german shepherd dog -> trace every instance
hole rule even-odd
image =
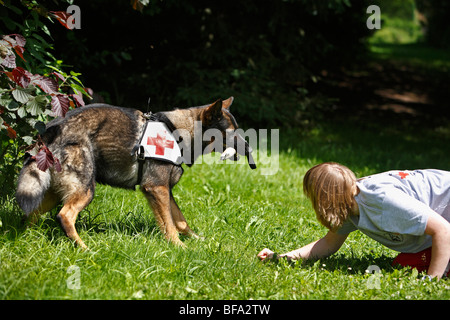
[[[38,168],[35,158],[29,156],[25,161],[19,176],[16,197],[18,204],[25,213],[24,219],[33,224],[38,219],[39,215],[49,211],[62,202],[63,206],[56,217],[67,236],[83,249],[87,247],[76,232],[75,223],[77,216],[93,199],[96,182],[129,189],[139,185],[147,200],[166,239],[176,245],[185,246],[179,238],[179,233],[198,238],[188,225],[172,194],[172,189],[182,176],[183,168],[179,165],[155,159],[146,158],[141,164],[135,152],[136,146],[143,132],[147,119],[144,113],[137,110],[101,104],[92,104],[68,112],[64,118],[58,118],[48,123],[42,139],[53,155],[59,159],[62,171],[58,172],[53,168],[43,171]],[[156,113],[154,118],[166,123],[169,130],[182,129],[181,139],[185,149],[190,151],[190,161],[186,164],[190,167],[199,155],[194,153],[194,122],[201,122],[202,132],[210,128],[219,129],[223,136],[223,147],[238,149],[236,143],[245,144],[245,152],[240,153],[251,157],[251,149],[242,137],[229,138],[228,134],[239,128],[229,109],[234,97],[198,107]],[[202,141],[202,154],[215,141]]]

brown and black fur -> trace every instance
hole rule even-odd
[[[184,246],[179,237],[178,233],[198,237],[189,227],[172,194],[172,189],[184,173],[181,166],[153,159],[146,159],[143,165],[141,181],[138,172],[139,164],[133,149],[141,136],[146,120],[142,112],[137,110],[112,106],[104,104],[94,104],[67,112],[66,118],[60,118],[48,123],[42,139],[54,155],[60,160],[62,171],[57,173],[52,167],[45,172],[38,169],[35,161],[30,157],[26,160],[19,176],[16,197],[18,203],[25,213],[26,218],[31,222],[35,222],[39,215],[52,209],[62,202],[63,207],[56,217],[68,237],[81,247],[87,248],[75,229],[75,223],[78,213],[92,202],[97,182],[123,188],[133,188],[139,184],[151,207],[162,232],[168,240],[178,245]],[[224,131],[228,129],[237,130],[236,122],[228,109],[233,101],[233,97],[204,106],[159,113],[163,118],[168,119],[176,129],[183,129],[191,134],[181,138],[183,143],[193,148],[194,122],[201,121],[203,130],[213,127]],[[197,156],[192,150],[191,166]],[[203,149],[210,142],[204,142]]]

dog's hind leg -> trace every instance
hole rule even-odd
[[[82,248],[87,249],[87,247],[81,239],[78,234],[75,227],[75,222],[79,212],[83,210],[91,201],[93,197],[93,191],[90,189],[84,192],[79,192],[68,197],[64,203],[64,205],[60,212],[58,213],[57,218],[60,222],[61,226],[66,234],[71,240],[75,241],[76,244]]]
[[[168,186],[154,186],[147,184],[143,186],[142,190],[150,205],[161,230],[164,235],[166,239],[179,246],[185,247],[184,243],[179,239],[178,232],[172,217],[170,202],[170,192]]]
[[[186,220],[178,206],[171,192],[170,194],[170,201],[172,217],[175,223],[175,225],[178,231],[179,232],[184,235],[192,237],[198,239],[202,238],[196,234],[188,225]]]
[[[45,213],[51,210],[56,207],[60,200],[60,199],[56,194],[51,191],[47,191],[45,195],[43,200],[40,205],[37,209],[29,213],[24,215],[23,220],[26,224],[28,226],[30,226],[36,223],[40,215]]]

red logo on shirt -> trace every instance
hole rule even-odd
[[[401,178],[402,179],[407,178],[405,177],[409,175],[409,173],[401,172],[400,172],[398,174]]]

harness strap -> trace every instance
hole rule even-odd
[[[144,127],[141,137],[138,142],[134,147],[131,153],[133,155],[137,154],[138,166],[138,175],[136,185],[140,185],[142,183],[143,169],[144,164],[146,159],[145,156],[145,152],[143,147],[141,144],[147,128],[149,122],[163,122],[167,127],[172,134],[176,129],[176,128],[167,116],[163,112],[159,112],[155,114],[150,112],[144,114],[144,116],[147,120]],[[181,167],[181,164],[177,165]],[[180,141],[175,141],[178,143]]]

